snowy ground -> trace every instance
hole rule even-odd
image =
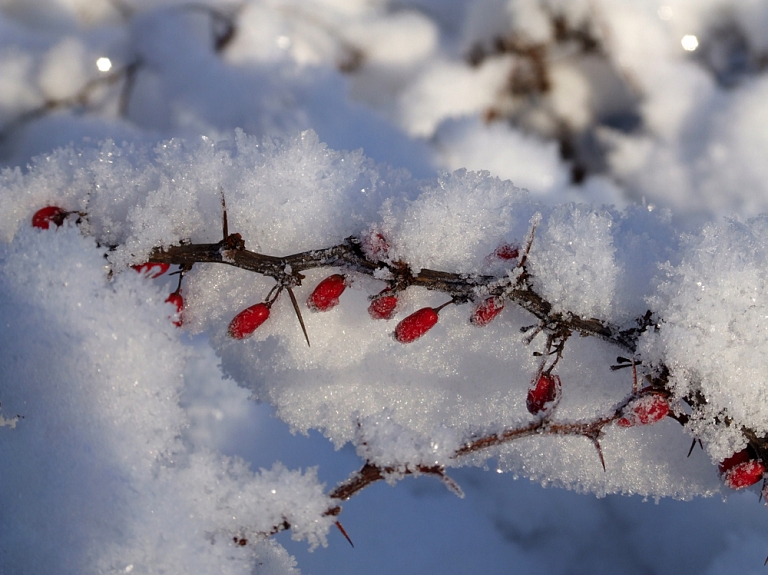
[[[767,435],[768,298],[768,138],[768,1],[697,0],[259,0],[188,3],[172,0],[0,0],[0,321],[0,462],[0,573],[310,573],[762,573],[768,550],[768,513],[758,501],[759,485],[737,493],[722,486],[716,464],[747,445],[742,428]],[[448,306],[429,335],[406,346],[390,337],[396,321],[371,321],[365,308],[390,277],[355,274],[337,309],[304,315],[313,346],[307,348],[285,292],[275,301],[269,321],[243,342],[227,336],[227,325],[237,312],[266,298],[275,281],[227,266],[197,265],[184,277],[184,326],[175,328],[166,296],[178,286],[176,275],[151,279],[129,270],[156,247],[221,240],[220,189],[225,193],[230,232],[241,232],[250,250],[278,256],[335,245],[352,234],[370,242],[387,238],[381,261],[467,274],[515,276],[507,260],[493,255],[504,244],[520,246],[538,221],[527,264],[533,288],[558,310],[626,326],[652,308],[665,322],[640,338],[638,352],[647,368],[666,364],[673,410],[697,393],[706,396],[684,429],[670,418],[652,426],[624,429],[610,424],[601,440],[606,469],[585,437],[534,437],[458,460],[451,456],[467,438],[530,420],[525,399],[544,336],[526,346],[521,329],[532,317],[511,305],[484,329],[468,324],[472,303]],[[630,370],[607,370],[621,351],[600,340],[572,337],[557,370],[564,388],[556,419],[586,421],[611,411],[633,390]],[[380,481],[344,504],[340,519],[355,545],[353,550],[323,512],[334,504],[323,495],[366,460],[385,466],[445,465],[466,496],[460,500],[434,477],[407,477],[393,486]],[[397,318],[446,301],[445,294],[411,288],[401,295]],[[59,229],[32,229],[32,213],[49,204],[73,212]],[[309,270],[297,294],[302,307],[313,286],[334,270]],[[285,520],[294,528],[269,539],[258,538]],[[692,434],[704,441],[686,458]]]

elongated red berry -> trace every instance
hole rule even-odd
[[[481,327],[486,325],[492,321],[503,309],[504,305],[501,299],[494,297],[489,297],[479,304],[475,309],[470,318],[470,322],[477,327]]]
[[[168,271],[170,264],[162,263],[149,262],[147,263],[131,266],[135,270],[139,273],[151,279],[159,277]]]
[[[266,303],[262,302],[251,306],[238,313],[231,321],[228,328],[228,335],[235,339],[243,339],[253,334],[255,330],[265,322],[269,318],[270,312],[270,306]]]
[[[622,411],[622,417],[616,422],[619,427],[631,427],[643,425],[649,425],[658,422],[667,416],[669,412],[669,404],[667,398],[662,395],[656,393],[652,393],[630,401]]]
[[[420,338],[438,323],[438,313],[432,307],[427,307],[419,310],[408,316],[399,322],[395,329],[394,335],[396,340],[401,343],[410,343]]]
[[[545,415],[553,410],[559,402],[561,397],[562,385],[559,376],[550,374],[541,374],[535,384],[530,387],[528,391],[526,403],[527,410],[534,415]]]
[[[183,311],[184,303],[183,298],[178,291],[170,294],[166,300],[165,299],[166,303],[172,303],[176,308],[176,312],[175,317],[171,316],[170,318],[177,327],[181,327],[183,323]]]
[[[50,224],[53,223],[57,226],[61,226],[69,213],[58,207],[54,206],[48,206],[36,211],[32,218],[32,226],[41,229],[49,229]]]
[[[339,298],[346,288],[346,280],[344,276],[340,274],[333,274],[320,282],[312,292],[307,300],[307,305],[311,311],[327,311],[339,304]]]
[[[720,463],[718,467],[723,482],[729,487],[733,489],[741,489],[753,485],[762,479],[766,470],[764,464],[750,454],[749,449],[745,449],[734,454]]]
[[[388,320],[393,318],[396,312],[396,308],[398,303],[398,297],[392,292],[390,288],[386,288],[374,298],[368,308],[368,313],[372,319],[381,319]]]

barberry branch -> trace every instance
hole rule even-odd
[[[299,287],[305,276],[300,272],[315,268],[334,267],[373,277],[386,269],[399,290],[413,286],[446,293],[456,302],[465,302],[476,299],[480,290],[485,294],[507,298],[532,314],[541,321],[545,331],[558,333],[577,332],[587,336],[594,336],[616,345],[627,352],[634,353],[639,335],[650,325],[650,315],[636,320],[636,325],[626,330],[595,318],[586,319],[572,313],[552,312],[552,305],[532,289],[527,272],[523,273],[522,280],[495,276],[461,274],[423,268],[416,273],[404,262],[391,263],[383,261],[373,262],[362,252],[360,238],[350,237],[340,245],[278,257],[245,250],[245,243],[240,234],[232,234],[220,242],[213,244],[187,244],[155,249],[150,255],[149,262],[188,266],[198,263],[220,263],[272,277],[277,283],[286,287]]]
[[[477,453],[486,452],[510,442],[533,436],[581,436],[594,445],[603,469],[607,467],[600,443],[607,426],[629,427],[652,424],[668,416],[685,426],[690,416],[680,409],[672,412],[670,404],[669,368],[660,364],[643,376],[649,385],[642,387],[638,384],[636,350],[639,337],[646,329],[659,327],[650,310],[626,330],[596,318],[585,319],[568,312],[553,312],[552,304],[535,291],[526,263],[538,222],[535,216],[522,253],[504,244],[504,259],[518,258],[516,265],[502,276],[457,273],[426,269],[415,272],[407,263],[386,258],[385,239],[377,234],[382,246],[372,246],[371,238],[349,237],[339,245],[282,256],[275,256],[248,251],[241,234],[229,232],[225,200],[222,192],[222,240],[216,243],[196,244],[183,242],[179,245],[155,248],[149,255],[148,263],[135,267],[141,271],[147,266],[160,266],[162,274],[172,263],[179,266],[179,285],[168,301],[177,304],[179,326],[183,302],[180,292],[184,273],[201,263],[225,264],[273,278],[276,282],[264,301],[243,310],[230,322],[228,334],[237,340],[247,337],[267,319],[272,305],[283,290],[288,292],[308,343],[309,338],[292,288],[302,285],[305,270],[332,267],[385,280],[390,286],[373,298],[374,303],[386,293],[418,287],[445,293],[450,299],[436,308],[424,308],[403,319],[395,330],[395,340],[407,344],[424,335],[437,321],[438,314],[444,306],[485,298],[472,316],[483,326],[478,309],[496,298],[512,301],[535,316],[539,323],[522,329],[533,332],[524,340],[529,344],[542,332],[547,336],[542,351],[533,352],[540,360],[529,387],[526,407],[535,419],[506,427],[499,431],[468,438],[449,456],[449,462]],[[561,421],[554,418],[561,395],[561,380],[553,370],[563,355],[566,343],[574,332],[599,338],[630,352],[631,359],[619,356],[611,369],[632,368],[631,392],[607,414],[585,421]],[[362,468],[328,494],[330,500],[345,501],[368,486],[381,480],[423,474],[437,476],[452,492],[461,493],[460,488],[446,473],[446,464],[425,465],[416,461],[396,466],[382,466],[367,460]],[[741,428],[749,447],[720,463],[720,471],[726,484],[736,489],[752,485],[764,477],[768,460],[768,444],[765,438],[746,428]],[[336,273],[326,278],[316,286],[307,303],[312,310],[325,311],[334,306],[347,284],[347,276]],[[53,205],[37,211],[31,220],[34,226],[46,229],[52,224],[59,225],[72,214]],[[681,400],[695,410],[706,403],[706,398],[699,392]],[[290,522],[284,518],[265,537],[290,527]],[[339,504],[328,507],[324,515],[336,517],[342,510]],[[714,423],[729,426],[735,423],[726,416],[717,416]],[[485,307],[488,314],[495,308]]]

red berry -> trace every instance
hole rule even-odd
[[[374,299],[372,301],[368,308],[368,312],[372,319],[383,319],[388,320],[394,318],[398,301],[397,296],[392,294],[390,288],[386,288]]]
[[[172,303],[176,308],[176,313],[174,319],[172,315],[170,318],[177,327],[180,327],[183,323],[183,318],[182,316],[184,304],[183,298],[179,292],[172,292],[165,301],[168,303]]]
[[[340,296],[346,288],[346,280],[344,276],[340,274],[334,274],[321,281],[316,287],[307,300],[307,305],[311,311],[327,311],[338,305]]]
[[[541,374],[535,384],[528,391],[526,405],[529,412],[534,415],[545,415],[556,407],[560,400],[561,396],[562,385],[559,376],[548,374]]]
[[[249,307],[237,314],[230,323],[228,329],[228,335],[235,339],[243,339],[249,336],[270,317],[270,306],[266,303],[262,302]]]
[[[508,260],[517,259],[519,255],[519,249],[511,244],[505,243],[501,243],[496,249],[493,254],[497,258],[504,260]]]
[[[727,486],[733,489],[741,489],[753,485],[762,479],[766,470],[764,464],[760,461],[752,457],[748,449],[745,449],[734,454],[720,463],[718,467],[722,479]]]
[[[167,272],[171,264],[163,263],[148,262],[143,264],[130,266],[139,273],[145,275],[151,279],[157,278]]]
[[[69,213],[58,207],[54,206],[48,206],[36,211],[32,218],[32,226],[41,229],[49,229],[50,223],[53,223],[57,226],[61,226]]]
[[[616,421],[617,425],[621,427],[632,427],[642,425],[647,425],[655,423],[666,417],[669,412],[669,404],[667,399],[662,395],[656,393],[652,393],[638,398],[632,401],[624,407],[621,418]]]
[[[419,310],[408,316],[399,322],[395,329],[394,335],[396,340],[401,343],[410,343],[421,337],[437,323],[438,319],[438,313],[432,307],[427,307]]]
[[[492,321],[503,309],[504,305],[502,300],[495,297],[489,297],[479,304],[475,309],[469,321],[478,328],[486,325]]]

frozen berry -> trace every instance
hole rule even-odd
[[[36,211],[32,218],[32,226],[41,229],[49,229],[50,224],[53,223],[57,226],[61,226],[69,213],[58,207],[54,206],[48,206]]]
[[[307,305],[311,311],[327,311],[339,304],[339,298],[346,288],[346,280],[344,276],[340,274],[334,274],[321,281],[316,287],[307,300]]]
[[[622,411],[622,417],[616,422],[619,427],[630,427],[653,424],[666,417],[669,412],[669,404],[667,399],[662,395],[656,393],[652,393],[630,401]]]
[[[392,293],[389,287],[387,288],[374,298],[368,308],[368,312],[372,319],[383,319],[388,320],[393,318],[395,314],[398,301],[397,296]]]
[[[438,320],[438,312],[433,308],[427,307],[419,310],[408,316],[399,322],[395,329],[395,339],[401,343],[410,343],[421,337],[428,331],[435,326]]]
[[[153,279],[159,277],[168,271],[170,264],[164,263],[149,262],[143,264],[131,266],[132,268],[141,274],[145,275],[149,278]]]
[[[176,308],[176,314],[170,318],[177,327],[180,327],[183,323],[183,318],[182,316],[184,304],[183,298],[178,291],[170,294],[166,300],[165,299],[166,303],[172,303]]]
[[[734,454],[720,463],[718,467],[723,482],[729,487],[733,489],[741,489],[753,485],[762,479],[766,469],[762,462],[751,455],[747,448]]]
[[[492,321],[503,309],[504,305],[501,299],[494,297],[489,297],[479,304],[475,309],[470,318],[470,322],[477,327],[481,327],[486,325]]]
[[[517,259],[519,255],[519,249],[511,244],[505,243],[501,243],[496,249],[493,254],[496,258],[504,260],[508,260]]]
[[[361,243],[361,247],[367,259],[374,262],[382,261],[387,259],[390,245],[384,236],[378,232],[372,232],[362,238]]]
[[[251,306],[240,312],[233,318],[228,327],[228,335],[235,339],[243,339],[249,336],[270,317],[270,306],[266,303],[262,302]]]
[[[560,401],[562,386],[559,376],[548,374],[541,374],[535,384],[529,388],[526,402],[527,410],[534,415],[545,415],[554,409]]]

